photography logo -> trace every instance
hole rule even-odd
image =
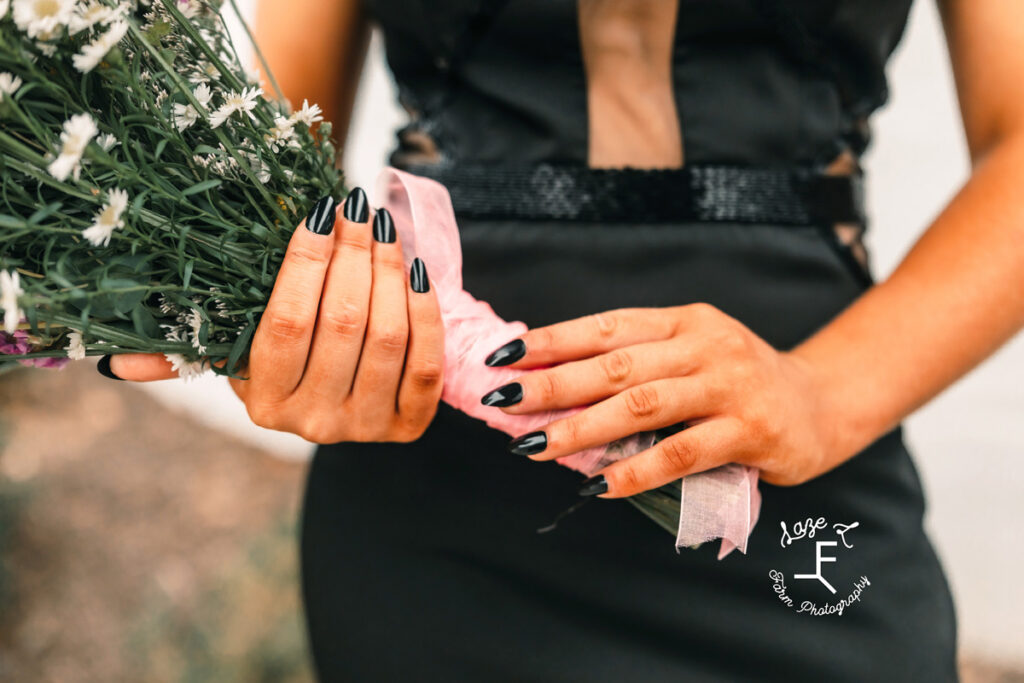
[[[795,522],[790,529],[784,521],[780,522],[782,532],[780,540],[782,547],[792,552],[801,551],[806,557],[807,571],[795,572],[791,575],[795,592],[799,593],[808,582],[815,582],[834,596],[839,592],[829,577],[839,562],[844,550],[853,548],[851,532],[859,526],[859,522],[828,524],[824,517]],[[773,587],[781,602],[795,611],[817,616],[840,615],[855,602],[859,601],[864,590],[871,585],[866,576],[861,576],[854,581],[850,593],[838,601],[819,604],[810,600],[802,600],[797,607],[795,599],[789,595],[785,574],[773,568],[769,573]],[[798,543],[805,540],[813,541],[813,546],[808,543]]]

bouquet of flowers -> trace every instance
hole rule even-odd
[[[135,352],[163,353],[186,380],[208,369],[237,378],[280,266],[292,231],[319,198],[344,196],[325,122],[314,137],[309,128],[321,121],[320,108],[307,102],[293,113],[280,95],[270,100],[243,67],[214,0],[0,0],[0,304],[4,317],[0,351],[10,361],[53,368],[88,355]],[[382,176],[382,193],[401,233],[407,262],[418,251],[434,272],[445,325],[445,402],[511,434],[554,420],[554,414],[502,416],[480,410],[480,387],[495,386],[509,370],[486,368],[482,357],[493,347],[526,331],[524,323],[500,320],[489,306],[462,290],[459,236],[447,191],[435,184],[388,168]],[[756,471],[728,465],[628,499],[675,536],[677,547],[723,538],[721,556],[745,545],[759,508]],[[589,474],[652,445],[662,434],[648,432],[560,459],[561,464]]]
[[[87,355],[132,352],[164,353],[186,379],[211,367],[217,373],[237,377],[294,228],[319,197],[344,195],[326,122],[314,137],[309,128],[322,120],[319,107],[306,102],[293,113],[280,95],[269,100],[243,66],[224,25],[218,2],[201,0],[0,0],[0,305],[5,313],[0,352],[22,363],[53,367]]]

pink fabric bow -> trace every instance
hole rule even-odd
[[[579,412],[582,408],[512,416],[480,402],[480,396],[490,389],[514,380],[523,370],[485,366],[484,359],[494,349],[524,333],[528,328],[523,322],[502,320],[488,303],[476,299],[463,289],[461,242],[448,191],[437,182],[388,167],[377,178],[377,197],[392,215],[402,243],[403,255],[407,269],[416,255],[423,260],[438,297],[445,330],[445,381],[441,400],[496,429],[514,436],[541,428],[554,420]],[[676,548],[692,546],[721,537],[719,560],[738,547],[745,554],[748,537],[759,515],[758,470],[734,463],[683,478]],[[643,432],[609,444],[559,458],[557,462],[589,476],[614,461],[635,454],[653,445],[653,432]]]

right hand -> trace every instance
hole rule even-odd
[[[347,441],[413,441],[423,434],[436,412],[443,386],[443,328],[435,289],[420,293],[411,287],[419,278],[406,278],[400,243],[387,211],[379,211],[374,224],[388,224],[394,243],[375,240],[370,224],[365,193],[356,187],[346,201],[344,214],[331,202],[338,226],[327,235],[312,233],[305,220],[293,233],[269,301],[253,338],[245,380],[229,378],[230,386],[245,404],[253,423],[271,429],[290,432],[316,443]],[[113,355],[110,370],[120,378],[146,381],[176,376],[161,354]],[[311,222],[322,225],[331,223],[329,218]]]

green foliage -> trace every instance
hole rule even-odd
[[[254,97],[250,111],[230,111],[222,125],[214,127],[209,116],[254,85],[249,81],[219,15],[208,3],[190,2],[188,19],[174,0],[154,0],[152,6],[128,9],[126,34],[94,68],[82,74],[75,59],[116,24],[111,20],[71,35],[63,29],[48,42],[29,39],[11,16],[0,17],[0,71],[22,80],[22,86],[0,99],[0,269],[17,271],[24,293],[17,299],[28,321],[34,351],[19,358],[63,356],[69,331],[81,331],[86,353],[153,352],[180,354],[187,360],[231,361],[214,372],[237,376],[273,284],[292,231],[315,201],[327,194],[341,200],[344,190],[324,128],[319,139],[308,130],[313,114],[291,116],[284,101]],[[60,152],[65,121],[83,113],[91,117],[99,131],[84,150],[78,174],[59,179],[47,169]],[[127,205],[105,245],[96,245],[82,234],[111,206],[114,189],[127,192]],[[116,12],[113,0],[103,2]]]

